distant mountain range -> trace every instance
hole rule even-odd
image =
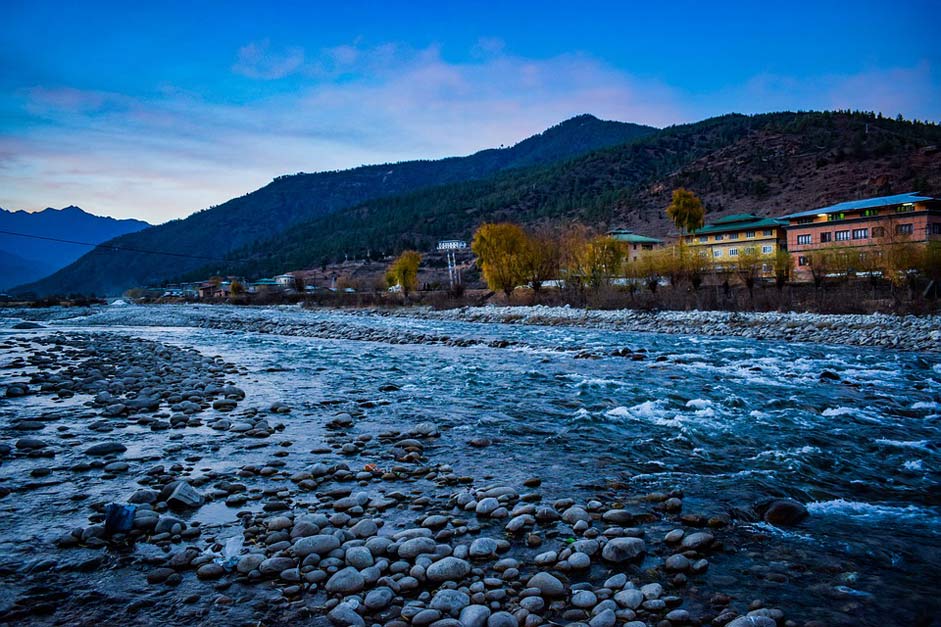
[[[70,206],[62,209],[49,208],[36,212],[0,210],[0,290],[40,279],[70,264],[89,252],[90,246],[53,241],[59,239],[92,244],[98,244],[122,235],[142,230],[150,225],[144,221],[130,219],[122,220],[92,215],[75,206]]]
[[[251,278],[315,266],[330,260],[394,253],[405,248],[429,249],[439,237],[469,238],[475,227],[487,220],[511,220],[523,223],[577,219],[601,230],[621,225],[649,235],[664,235],[671,229],[662,212],[674,187],[688,186],[703,198],[711,219],[736,211],[775,215],[871,195],[918,190],[929,194],[941,189],[941,126],[890,119],[866,113],[834,112],[786,112],[751,116],[733,114],[660,130],[580,115],[510,148],[484,151],[468,157],[363,167],[345,171],[279,177],[262,189],[187,218],[116,239],[114,245],[225,258],[207,264],[198,259],[111,252],[91,253],[46,279],[17,289],[43,294],[65,292],[116,293],[128,287],[184,277],[194,279],[213,274],[238,274]]]

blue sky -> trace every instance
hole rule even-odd
[[[585,111],[606,118],[664,126],[731,112],[751,113],[789,109],[855,108],[941,122],[941,53],[935,39],[939,2],[766,3],[719,3],[461,2],[97,3],[4,0],[0,10],[0,207],[31,210],[75,204],[95,213],[162,222],[249,192],[283,173],[347,168],[361,164],[463,154],[516,141]]]

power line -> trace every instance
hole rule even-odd
[[[0,229],[0,234],[10,235],[54,242],[86,246],[96,249],[113,252],[128,252],[168,256],[209,261],[229,262],[248,261],[243,259],[238,259],[203,256],[164,251],[158,251],[119,246],[78,241],[9,231]]]

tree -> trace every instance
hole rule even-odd
[[[229,290],[231,296],[237,296],[242,295],[245,291],[244,286],[237,280],[232,280],[230,284]]]
[[[740,280],[748,290],[750,299],[754,298],[754,287],[757,280],[761,275],[763,270],[763,266],[767,264],[768,259],[754,248],[741,250],[734,260],[734,271]]]
[[[793,261],[789,252],[779,247],[774,254],[772,261],[772,266],[775,278],[775,284],[778,290],[781,290],[790,278]]]
[[[387,281],[393,286],[398,284],[401,288],[404,298],[407,299],[409,292],[417,289],[418,285],[418,271],[421,261],[421,254],[413,250],[406,250],[399,255],[390,266],[387,272]]]
[[[518,225],[510,223],[485,223],[478,228],[474,235],[471,246],[472,251],[477,255],[477,261],[490,290],[503,291],[508,300],[515,287],[526,279],[525,262],[528,247],[526,234]]]
[[[539,226],[532,232],[527,234],[525,253],[523,260],[523,270],[534,291],[538,293],[546,280],[558,279],[561,260],[561,249],[559,233],[546,226]]]
[[[692,233],[703,227],[705,212],[701,201],[693,192],[683,188],[678,188],[673,191],[671,204],[666,207],[666,214],[676,227],[683,232]]]
[[[815,288],[819,289],[822,285],[825,279],[831,271],[833,258],[833,251],[829,249],[821,249],[810,251],[806,256],[807,261]]]
[[[624,243],[607,236],[598,236],[587,242],[580,256],[579,264],[579,273],[590,287],[597,289],[609,284],[611,280],[620,274],[627,254]]]

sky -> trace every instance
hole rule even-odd
[[[596,2],[357,2],[144,2],[1,0],[0,13],[0,208],[32,211],[75,204],[95,214],[165,222],[258,189],[280,174],[351,168],[363,164],[467,154],[484,148],[509,145],[580,113],[662,127],[729,113],[850,108],[941,122],[941,49],[935,40],[941,1],[851,2]]]

